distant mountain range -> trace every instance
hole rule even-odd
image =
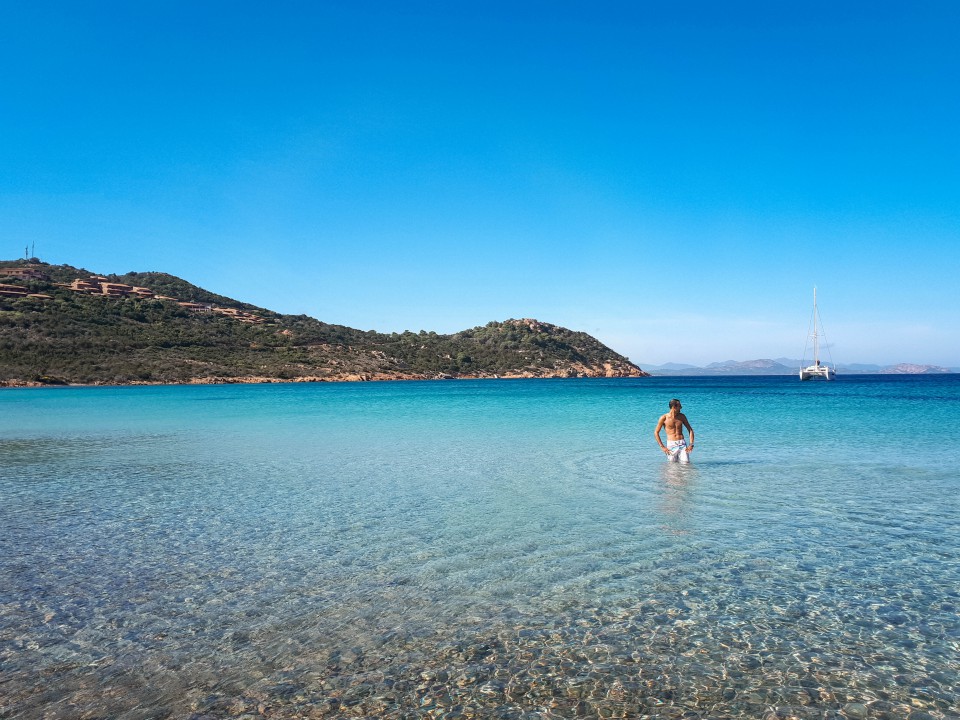
[[[661,365],[641,364],[644,370],[655,376],[714,376],[737,375],[793,375],[798,373],[801,363],[799,359],[778,358],[744,361],[735,361],[731,360],[711,363],[705,366],[697,366],[679,363],[668,363]],[[960,368],[946,368],[941,366],[901,363],[895,365],[885,366],[869,364],[837,364],[837,371],[841,374],[928,374],[960,373]]]

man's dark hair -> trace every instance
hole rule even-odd
[[[681,404],[679,400],[675,398],[670,400],[668,405],[671,409],[675,407],[676,406],[681,406]]]

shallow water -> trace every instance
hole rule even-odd
[[[465,381],[350,384],[5,390],[0,403],[0,717],[459,717],[948,718],[960,716],[960,471],[960,376],[844,377],[834,383],[801,383],[792,378],[656,378],[637,380]],[[666,464],[651,435],[657,418],[676,395],[698,434],[691,467]]]

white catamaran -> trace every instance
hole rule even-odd
[[[802,367],[803,359],[801,362],[801,368],[799,372],[800,381],[815,379],[820,380],[834,380],[836,372],[835,369],[826,364],[822,364],[819,355],[819,337],[824,334],[822,328],[817,308],[816,287],[814,287],[814,299],[812,325],[812,335],[808,336],[812,338],[813,346],[813,364],[806,367]],[[804,360],[806,357],[806,348],[804,354]]]

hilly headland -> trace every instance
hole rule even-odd
[[[450,334],[431,332],[378,333],[328,323],[303,315],[285,315],[213,293],[163,272],[132,272],[122,275],[104,275],[67,265],[52,265],[35,260],[0,261],[0,386],[68,384],[155,384],[379,380],[465,378],[642,377],[648,373],[589,335],[532,319],[508,319]]]

